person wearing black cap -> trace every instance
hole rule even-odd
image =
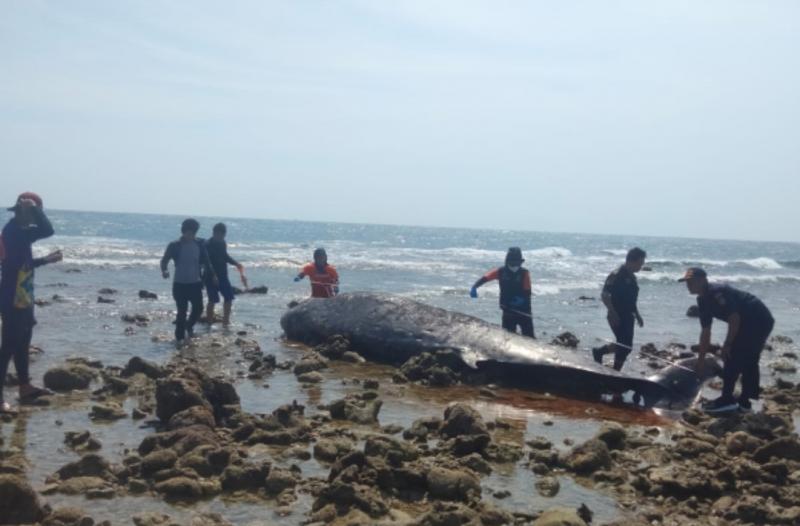
[[[29,349],[36,320],[34,314],[34,268],[62,260],[62,255],[58,250],[42,258],[33,258],[31,245],[36,241],[53,236],[54,230],[43,210],[43,200],[34,192],[25,192],[19,196],[15,205],[8,209],[16,215],[4,226],[0,240],[2,247],[2,270],[0,276],[0,314],[2,318],[2,341],[0,345],[0,413],[15,413],[14,409],[3,399],[3,389],[8,367],[13,357],[19,381],[19,398],[22,403],[50,393],[48,390],[32,386],[28,370],[29,360]]]
[[[199,223],[194,219],[190,218],[182,221],[180,238],[168,244],[160,263],[161,272],[164,279],[168,279],[170,275],[168,269],[169,262],[174,261],[175,272],[173,280],[173,298],[176,303],[177,311],[175,323],[176,347],[182,346],[186,336],[190,338],[194,337],[194,326],[198,320],[203,310],[203,282],[207,280],[218,287],[219,282],[209,257],[204,241],[195,237],[199,229]],[[191,303],[191,311],[187,322],[187,312]]]
[[[614,370],[621,370],[628,355],[632,350],[634,331],[634,321],[641,327],[644,323],[637,306],[639,288],[635,274],[641,270],[646,258],[646,252],[639,247],[635,247],[628,251],[625,263],[609,274],[604,284],[601,297],[607,309],[607,320],[618,344],[613,346],[614,358]],[[598,363],[602,363],[602,357],[608,352],[609,346],[593,349],[593,357]]]
[[[498,280],[500,289],[500,307],[502,311],[502,327],[510,332],[516,332],[518,326],[524,336],[535,338],[532,314],[531,299],[531,284],[529,271],[521,266],[524,261],[520,247],[510,247],[507,252],[504,266],[491,270],[475,282],[470,291],[471,298],[478,298],[477,288],[492,280]]]
[[[335,267],[328,264],[326,252],[324,248],[317,248],[313,254],[314,261],[305,265],[294,279],[295,283],[301,281],[305,276],[309,277],[311,284],[311,296],[315,298],[328,298],[336,296],[339,292],[339,277]]]
[[[724,360],[722,396],[704,405],[705,411],[712,414],[732,411],[737,409],[745,411],[752,409],[750,399],[758,399],[760,392],[759,358],[774,325],[774,320],[769,310],[760,299],[751,294],[726,285],[709,283],[706,272],[701,268],[694,267],[688,269],[679,282],[685,282],[690,293],[697,296],[697,300],[701,329],[699,345],[698,374],[702,373],[702,367],[711,342],[711,326],[714,318],[727,322],[728,326],[727,334],[720,354]],[[742,379],[742,388],[738,401],[734,396],[734,387],[740,375]]]

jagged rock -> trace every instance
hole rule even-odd
[[[603,441],[596,439],[592,439],[574,448],[562,459],[562,463],[570,470],[579,474],[588,474],[601,469],[610,467],[611,463],[611,457],[607,446]]]
[[[401,378],[413,381],[420,381],[428,385],[438,387],[444,387],[458,383],[462,377],[462,373],[466,372],[468,368],[461,358],[460,353],[450,350],[441,350],[434,353],[425,352],[411,358],[401,366],[399,375],[392,380],[396,383],[401,383]]]
[[[573,333],[567,331],[556,336],[551,342],[551,344],[564,347],[576,349],[580,341]]]
[[[184,526],[178,522],[174,521],[166,514],[154,512],[148,512],[135,515],[132,518],[135,526]]]
[[[307,383],[311,384],[320,383],[324,381],[324,377],[320,373],[316,371],[304,373],[297,376],[297,380],[302,383]]]
[[[266,463],[259,465],[233,465],[226,467],[220,479],[223,489],[227,491],[247,490],[251,490],[263,487],[266,479],[270,471],[270,463]]]
[[[163,494],[166,498],[170,499],[186,501],[193,501],[203,497],[203,489],[198,481],[184,476],[179,476],[157,483],[154,488],[157,492]]]
[[[613,423],[604,423],[596,435],[595,438],[605,443],[609,450],[616,450],[624,448],[627,435],[625,428],[620,424],[611,422]]]
[[[93,405],[89,416],[93,420],[101,420],[109,421],[121,419],[127,417],[127,414],[119,404],[112,402],[106,402],[108,403]]]
[[[726,449],[730,455],[739,455],[744,452],[751,453],[763,445],[764,445],[764,441],[743,431],[738,431],[725,436],[725,443]]]
[[[102,445],[97,439],[93,437],[89,431],[84,431],[80,432],[66,432],[64,442],[70,448],[78,450],[85,450],[92,451],[101,449]]]
[[[78,390],[87,389],[91,383],[97,376],[97,372],[93,369],[87,366],[80,364],[68,364],[68,365],[53,368],[47,371],[44,376],[44,383],[46,387],[55,391],[64,392],[74,390]]]
[[[444,414],[444,420],[441,427],[440,433],[444,436],[450,438],[465,435],[478,435],[483,434],[488,435],[488,429],[479,413],[471,407],[465,404],[457,403],[446,408]]]
[[[800,461],[800,441],[796,436],[780,437],[758,448],[753,455],[754,460],[760,463],[766,463],[772,458]]]
[[[89,497],[90,493],[96,492],[95,495],[100,496],[105,496],[110,494],[114,495],[114,489],[107,480],[96,476],[77,476],[65,480],[58,484],[57,489],[58,492],[66,495],[83,495]]]
[[[459,471],[438,467],[434,467],[427,473],[428,489],[431,497],[447,500],[454,500],[467,501],[474,497],[479,497],[481,493],[480,483],[477,477],[469,472]]]
[[[276,495],[288,489],[291,489],[295,487],[298,481],[298,477],[290,470],[273,467],[270,471],[264,482],[264,487],[268,494]]]
[[[689,498],[693,496],[699,499],[718,498],[722,492],[722,484],[716,474],[695,466],[683,468],[673,465],[652,469],[649,474],[649,481],[654,485],[660,487],[661,494],[679,499]]]
[[[319,345],[314,348],[315,352],[329,359],[338,360],[342,358],[346,352],[350,351],[350,342],[344,337],[340,335],[334,335],[327,339],[326,343]]]
[[[114,299],[106,298],[102,296],[98,296],[97,299],[97,303],[102,304],[114,304],[115,300]]]
[[[57,474],[61,480],[65,480],[76,477],[98,477],[107,480],[115,480],[116,477],[112,474],[111,466],[107,460],[101,456],[95,453],[90,453],[85,455],[78,460],[67,464],[61,467],[57,472]]]
[[[562,508],[554,508],[544,512],[534,521],[532,526],[587,526],[586,522],[573,510]]]
[[[42,526],[92,526],[95,524],[93,519],[81,509],[67,507],[69,508],[58,508],[48,515],[42,523]]]
[[[414,421],[409,429],[403,432],[403,437],[408,440],[412,440],[425,441],[429,434],[438,432],[442,424],[442,419],[438,417],[424,417]]]
[[[416,448],[391,437],[380,435],[371,435],[365,440],[364,451],[365,455],[369,456],[388,457],[394,460],[409,461],[415,460],[418,456],[418,452]]]
[[[130,359],[125,367],[120,374],[123,377],[130,377],[137,373],[141,373],[150,378],[156,380],[165,376],[166,374],[163,368],[155,363],[136,356],[135,356]]]
[[[156,413],[159,419],[166,422],[175,414],[191,407],[201,406],[213,413],[216,419],[220,419],[226,412],[225,406],[231,405],[238,406],[240,401],[233,385],[228,382],[212,378],[196,368],[190,368],[181,372],[180,376],[175,375],[158,381],[156,389]]]
[[[193,406],[174,414],[169,420],[167,429],[174,430],[194,425],[203,425],[213,429],[216,425],[213,414],[205,406]]]
[[[174,466],[178,459],[177,453],[171,449],[162,449],[150,453],[144,456],[141,460],[141,468],[140,466],[141,475],[148,478],[157,472]]]
[[[328,366],[327,360],[318,355],[315,354],[304,358],[295,365],[293,371],[296,376],[327,368]]]
[[[353,447],[349,441],[342,439],[321,439],[314,445],[313,452],[314,458],[326,462],[333,462],[338,458],[352,451]]]
[[[348,420],[360,424],[369,425],[378,423],[378,414],[382,405],[382,400],[377,400],[365,401],[346,398],[332,402],[329,407],[331,418],[341,420]]]
[[[155,300],[158,299],[158,295],[155,293],[145,290],[139,290],[138,295],[139,299],[151,299]]]
[[[36,493],[30,485],[23,478],[13,475],[5,474],[0,476],[0,511],[0,524],[18,524],[35,523],[41,521],[45,514]]]
[[[535,483],[535,488],[539,494],[545,497],[553,497],[558,494],[560,487],[560,483],[556,477],[546,476],[537,479]]]
[[[112,295],[118,293],[117,289],[109,288],[101,288],[98,292],[99,294],[108,295]]]

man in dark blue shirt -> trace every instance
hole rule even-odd
[[[206,316],[208,323],[213,323],[215,319],[214,307],[220,300],[220,294],[223,299],[223,326],[228,327],[230,323],[230,318],[234,293],[228,274],[228,264],[235,266],[239,272],[243,273],[243,266],[228,254],[225,238],[226,234],[226,224],[218,223],[213,226],[213,236],[205,242],[211,265],[217,277],[216,285],[209,275],[206,280],[206,289],[208,297]]]
[[[646,258],[646,252],[640,248],[636,247],[628,251],[625,263],[609,274],[602,290],[602,300],[607,309],[607,320],[618,344],[613,347],[615,356],[613,368],[620,371],[628,355],[632,350],[634,331],[634,321],[641,327],[644,323],[637,306],[639,288],[635,274],[641,270]],[[608,347],[593,348],[593,357],[598,363],[602,363],[602,358],[607,352]]]
[[[30,341],[36,321],[34,315],[34,268],[63,259],[60,252],[54,252],[43,258],[33,258],[32,245],[35,241],[52,236],[55,231],[43,211],[43,201],[36,193],[26,192],[19,196],[15,205],[8,210],[15,212],[15,217],[4,226],[0,240],[2,244],[2,271],[0,275],[0,314],[2,318],[2,342],[0,346],[0,413],[15,413],[14,409],[3,398],[3,388],[9,363],[13,357],[19,380],[19,395],[22,403],[50,393],[45,389],[32,386],[28,370]]]
[[[714,318],[727,322],[728,331],[720,353],[724,361],[722,395],[704,406],[705,411],[712,414],[722,413],[739,409],[745,411],[751,409],[751,399],[758,399],[760,393],[759,380],[759,363],[760,355],[774,326],[774,320],[768,308],[756,296],[726,285],[708,283],[706,272],[701,268],[694,267],[687,270],[686,275],[678,281],[685,282],[690,293],[697,296],[697,301],[701,328],[698,367],[702,367],[705,355],[708,351],[711,339],[711,327]],[[738,402],[733,393],[735,385],[741,374],[742,380],[742,387]]]

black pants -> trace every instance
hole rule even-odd
[[[13,310],[2,315],[2,341],[0,345],[0,401],[2,397],[2,391],[10,362],[13,358],[19,381],[21,385],[30,383],[29,368],[29,347],[31,342],[33,329],[35,322],[32,312],[27,310],[21,311]]]
[[[513,312],[504,311],[502,317],[502,327],[509,332],[516,333],[517,327],[518,325],[523,336],[535,338],[532,316],[533,315]]]
[[[634,326],[635,318],[632,312],[628,314],[620,314],[620,321],[616,327],[610,326],[614,334],[616,342],[621,345],[614,345],[614,364],[613,366],[615,370],[621,370],[632,348],[634,333]]]
[[[173,284],[173,297],[176,303],[177,309],[175,333],[176,340],[183,340],[187,329],[191,330],[199,318],[203,309],[203,290],[201,282],[188,284],[176,283]],[[187,312],[189,303],[191,303],[191,311],[187,320]]]
[[[737,379],[741,376],[742,389],[740,399],[758,399],[760,394],[760,379],[759,362],[761,353],[774,326],[774,321],[771,317],[760,322],[750,325],[744,322],[732,345],[729,359],[725,360],[722,374],[723,382],[722,396],[727,399],[733,399],[733,393]]]

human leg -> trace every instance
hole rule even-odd
[[[186,292],[184,284],[174,283],[173,286],[173,298],[175,299],[177,311],[176,316],[175,339],[180,342],[185,338],[186,326],[186,319],[188,307],[188,296]]]

